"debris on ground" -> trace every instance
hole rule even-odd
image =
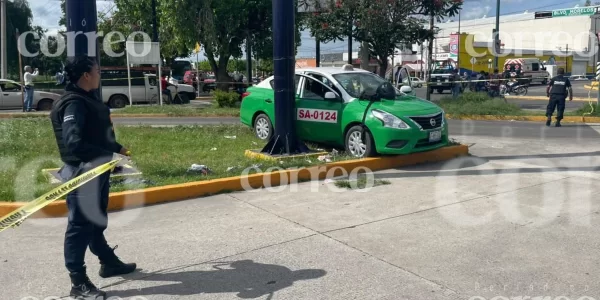
[[[215,151],[218,149],[215,147],[210,149],[212,150],[210,151]]]
[[[258,143],[254,141],[251,143],[254,145],[258,145]]]
[[[205,175],[212,173],[212,172],[206,165],[192,164],[192,166],[186,171],[194,173],[199,173]]]
[[[332,158],[331,155],[321,155],[323,156],[319,156],[317,159],[322,162],[329,162],[333,161],[330,159]]]
[[[335,149],[333,149],[331,152],[331,156],[336,156],[340,153]]]
[[[236,139],[236,136],[224,136],[224,138],[229,139]]]

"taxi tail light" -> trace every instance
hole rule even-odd
[[[242,100],[246,97],[250,95],[250,92],[245,92],[241,94],[241,100]]]

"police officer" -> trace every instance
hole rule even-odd
[[[95,91],[99,88],[100,78],[100,69],[94,58],[79,56],[69,60],[65,68],[68,84],[65,88],[66,92],[55,104],[50,115],[59,152],[64,165],[59,172],[63,180],[69,180],[82,174],[113,159],[113,152],[129,156],[129,151],[116,142],[109,109],[98,97]],[[66,200],[69,211],[68,220],[64,243],[64,253],[65,263],[72,282],[70,294],[73,298],[105,299],[106,293],[95,287],[87,275],[84,260],[87,247],[98,257],[101,265],[99,275],[104,278],[133,272],[136,268],[136,264],[124,264],[114,253],[115,248],[110,248],[103,234],[107,226],[107,213],[110,172],[106,172],[68,194]]]
[[[550,126],[552,116],[556,108],[558,108],[555,127],[559,127],[562,125],[560,123],[563,117],[567,95],[567,93],[569,97],[569,101],[573,101],[573,93],[571,84],[568,78],[564,77],[565,68],[558,68],[557,72],[557,76],[551,79],[546,91],[549,98],[549,103],[547,107],[546,117],[547,116],[546,126]]]

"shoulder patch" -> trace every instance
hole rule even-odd
[[[63,122],[73,121],[75,120],[74,115],[68,115],[64,117]]]

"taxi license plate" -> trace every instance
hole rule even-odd
[[[437,142],[441,140],[441,131],[437,130],[439,131],[433,131],[429,133],[429,142]]]

